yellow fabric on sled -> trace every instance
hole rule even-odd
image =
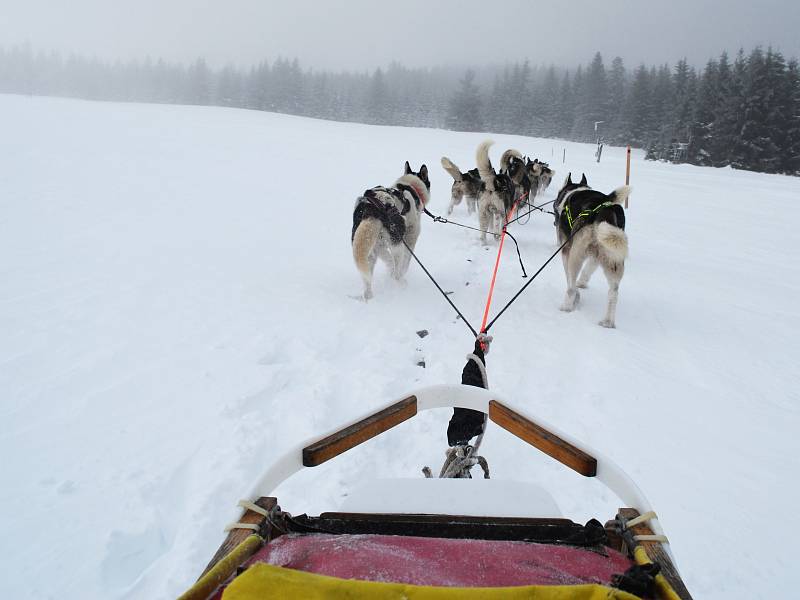
[[[222,596],[223,600],[261,600],[269,598],[315,600],[327,599],[342,600],[462,600],[638,600],[637,596],[612,588],[591,584],[568,586],[530,586],[478,588],[420,586],[400,583],[388,583],[342,579],[294,570],[261,563],[250,567],[230,584]]]

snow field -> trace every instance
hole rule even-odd
[[[451,180],[438,163],[443,154],[467,170],[484,135],[336,123],[233,109],[102,103],[0,95],[0,479],[0,548],[8,595],[27,598],[173,598],[193,581],[220,542],[225,518],[272,458],[294,444],[423,385],[458,381],[472,336],[413,262],[405,286],[394,285],[382,265],[376,270],[375,299],[366,304],[349,298],[362,290],[349,247],[353,199],[369,186],[393,183],[405,160],[431,168],[433,213],[445,213]],[[628,229],[631,254],[620,290],[616,331],[600,328],[608,287],[598,271],[574,314],[558,311],[566,286],[558,258],[495,325],[488,367],[491,388],[612,457],[639,483],[661,517],[687,585],[697,599],[787,597],[800,463],[798,456],[798,234],[791,217],[800,187],[796,178],[646,162],[634,151]],[[369,476],[417,477],[423,464],[438,470],[444,457],[447,411],[431,411],[282,486],[277,492],[284,509],[299,513],[336,509],[352,483]],[[611,516],[619,503],[592,480],[584,480],[494,426],[481,447],[495,478],[534,481],[554,489],[565,515],[578,521]],[[417,253],[476,328],[480,321],[495,251],[480,246],[477,233],[425,220]],[[497,135],[491,156],[495,163],[507,146],[550,162],[557,174],[545,199],[551,199],[569,169],[605,192],[624,183],[624,148],[606,148],[598,165],[591,145]],[[535,214],[527,225],[513,227],[530,273],[556,249],[551,216]],[[512,245],[506,244],[492,314],[523,284]],[[452,218],[474,225],[462,203]],[[428,368],[416,367],[417,347],[424,353]]]

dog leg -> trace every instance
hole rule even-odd
[[[391,278],[398,281],[402,278],[402,271],[403,253],[400,248],[394,247],[391,252],[391,257],[389,263]]]
[[[566,312],[572,312],[576,307],[580,299],[580,295],[576,285],[576,281],[584,259],[583,253],[576,252],[574,247],[565,260],[565,267],[568,286],[564,302],[559,309]]]
[[[392,268],[392,277],[399,282],[403,282],[406,273],[410,264],[411,254],[404,246],[394,248],[393,253],[394,260]]]
[[[373,297],[372,290],[372,281],[374,269],[378,256],[378,250],[376,246],[378,242],[382,225],[377,219],[370,218],[364,220],[359,224],[353,237],[352,244],[353,255],[354,261],[364,283],[364,299],[368,300]]]
[[[399,244],[393,248],[393,253],[396,258],[396,279],[405,285],[404,278],[409,268],[412,257],[412,253],[420,234],[420,228],[410,228],[405,237],[405,244]]]
[[[579,278],[577,282],[577,288],[588,288],[588,283],[593,274],[599,265],[597,259],[593,257],[590,257],[585,264],[582,270]]]
[[[364,284],[364,300],[370,300],[373,296],[372,285],[372,281],[375,265],[377,261],[377,253],[371,252],[367,259],[367,265],[368,269],[364,271],[360,271],[361,273]]]
[[[618,291],[621,280],[624,273],[624,263],[620,262],[607,263],[603,260],[603,269],[609,285],[607,311],[604,319],[599,322],[599,325],[608,328],[615,328],[615,315],[618,298]]]
[[[467,204],[468,214],[471,215],[475,213],[477,205],[477,198],[475,197],[467,197]]]
[[[454,188],[451,192],[451,201],[446,214],[451,215],[455,207],[461,203],[463,196],[464,195]]]
[[[479,228],[481,231],[480,238],[483,245],[488,245],[486,236],[486,232],[490,224],[491,215],[488,214],[488,211],[484,210],[479,210]]]

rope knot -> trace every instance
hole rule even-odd
[[[467,478],[472,479],[470,469],[476,465],[480,466],[486,479],[490,478],[488,463],[484,457],[475,454],[476,449],[472,446],[467,444],[454,446],[447,449],[445,462],[440,472],[439,478]],[[424,467],[423,472],[426,478],[433,478],[432,473],[429,467]]]
[[[484,354],[488,354],[490,349],[490,345],[493,340],[493,337],[489,335],[484,331],[477,336],[476,340],[480,346]]]

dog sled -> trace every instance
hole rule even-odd
[[[643,493],[621,468],[595,450],[522,411],[484,387],[464,384],[439,385],[420,388],[376,411],[323,436],[300,444],[276,459],[242,502],[224,541],[194,586],[182,595],[179,600],[252,600],[264,598],[431,599],[616,599],[657,598],[673,600],[690,600],[656,515]],[[565,517],[548,489],[536,484],[489,479],[488,467],[473,445],[452,446],[438,479],[427,470],[425,478],[365,481],[348,493],[342,508],[314,516],[298,513],[303,507],[282,507],[273,491],[293,474],[320,465],[385,432],[425,410],[450,407],[483,413],[485,418],[584,477],[594,477],[619,498],[622,508],[602,522],[595,518],[582,525]],[[484,467],[484,478],[470,478],[472,466]]]

